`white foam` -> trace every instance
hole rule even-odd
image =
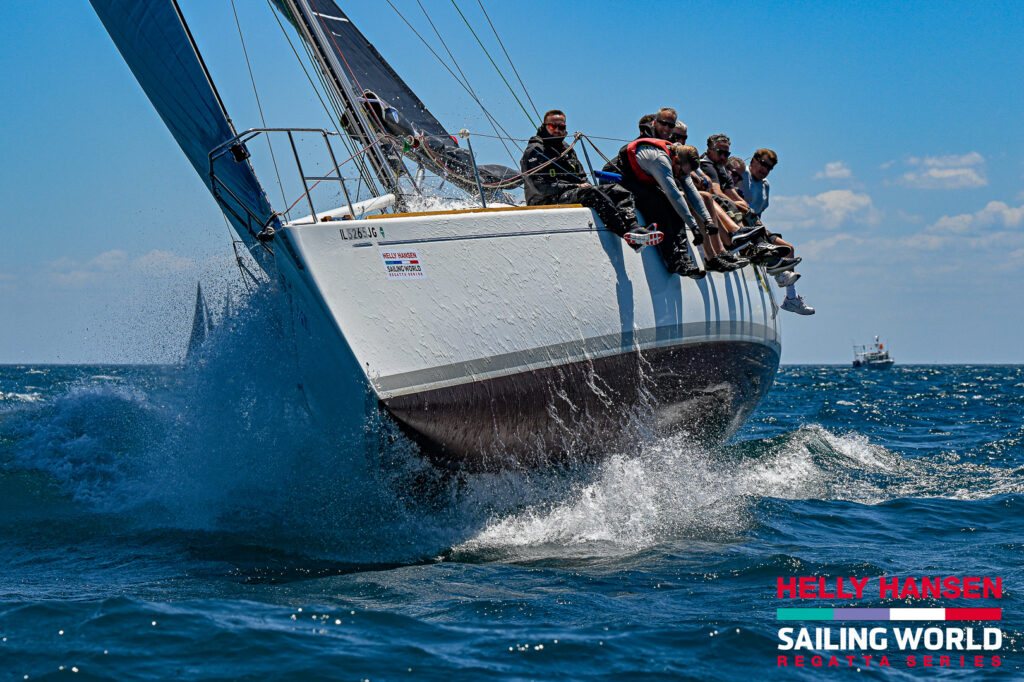
[[[42,395],[37,392],[25,393],[13,392],[7,393],[0,391],[0,401],[5,401],[29,403],[38,402],[42,400]]]
[[[561,502],[540,504],[506,516],[493,518],[481,532],[456,548],[456,552],[488,552],[515,559],[638,551],[664,542],[682,539],[727,541],[749,529],[754,521],[750,509],[752,501],[766,496],[787,499],[834,499],[873,504],[903,497],[941,497],[951,499],[977,499],[1005,493],[1024,493],[1020,471],[962,462],[955,456],[937,460],[919,461],[903,458],[859,434],[835,434],[819,426],[809,426],[770,442],[740,444],[719,450],[703,451],[688,445],[682,436],[653,442],[638,457],[614,456],[598,467],[591,481],[579,485]],[[756,450],[754,456],[736,456],[749,449]]]

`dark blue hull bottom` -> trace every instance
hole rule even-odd
[[[499,469],[510,466],[536,466],[573,456],[593,456],[622,445],[624,434],[635,432],[629,424],[653,425],[659,436],[686,431],[700,442],[717,443],[731,436],[746,420],[771,387],[779,362],[778,351],[766,345],[747,341],[713,341],[622,354],[397,397],[384,402],[384,407],[432,461],[469,470]]]

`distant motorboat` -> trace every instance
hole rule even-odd
[[[853,368],[866,367],[873,369],[888,369],[894,364],[894,360],[880,342],[878,336],[875,336],[873,345],[853,345],[854,355],[853,364]]]

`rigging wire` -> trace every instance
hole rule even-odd
[[[310,64],[317,65],[316,72],[323,89],[334,108],[339,124],[348,118],[345,105],[338,90],[328,82],[327,66],[322,64],[313,51],[313,46],[303,38],[302,44]],[[365,157],[360,156],[357,163],[360,181],[356,197],[360,196],[362,182],[365,181],[370,191],[376,193],[376,186],[374,181],[375,173],[368,165]],[[350,153],[354,153],[358,145],[346,129],[345,134],[340,134],[345,143],[346,148]]]
[[[361,155],[379,142],[390,137],[386,135],[381,135],[348,158],[341,161],[331,170],[326,174],[329,175],[337,171],[340,179],[344,181],[339,168],[346,163],[352,160],[357,156]],[[322,180],[318,180],[309,187],[308,191],[302,194],[286,209],[286,213],[292,209],[300,200],[309,194]]]
[[[342,163],[355,159],[357,164],[360,168],[357,196],[361,193],[363,182],[366,182],[368,187],[372,187],[373,183],[363,175],[368,171],[365,152],[371,147],[386,140],[390,145],[397,146],[402,140],[385,133],[361,149],[356,150],[357,144],[346,134],[342,134],[339,125],[343,108],[334,89],[328,86],[321,68],[316,69],[317,75],[325,94],[335,110],[334,116],[309,74],[306,66],[295,47],[280,19],[273,8],[272,0],[267,0],[267,4],[275,18],[275,20],[290,46],[306,77],[317,96],[321,104],[346,147],[352,155]],[[500,140],[508,152],[508,147],[504,145],[504,141],[519,142],[527,141],[524,138],[513,138],[487,109],[476,94],[454,56],[448,47],[420,0],[416,0],[441,43],[461,76],[456,74],[443,58],[436,52],[424,38],[401,13],[391,0],[386,0],[399,17],[451,75],[479,106],[495,130],[495,135],[489,135],[481,133],[474,133],[475,136]],[[469,28],[499,74],[529,119],[529,114],[493,60],[456,3],[452,0],[453,5]],[[496,189],[507,187],[515,183],[518,178],[533,174],[558,160],[564,153],[535,169],[494,183],[483,183],[485,187]],[[538,117],[539,113],[518,73],[496,31],[493,23],[483,7],[482,3],[478,0],[487,20],[493,31],[521,85],[526,96]],[[621,142],[627,141],[622,138],[616,138],[584,135],[580,133],[569,147],[570,150],[581,137],[586,138],[600,155],[607,159],[591,138]],[[446,166],[441,159],[434,154],[428,145],[423,145],[427,154],[435,164],[447,173],[459,176],[459,174]],[[362,88],[350,66],[335,42],[335,47],[345,64],[357,87]],[[305,41],[301,41],[307,56],[311,64],[317,64],[310,46]],[[383,125],[371,107],[367,107],[378,124]],[[340,178],[340,169],[335,168],[339,173]],[[234,0],[232,0],[232,5],[234,8]],[[424,137],[435,137],[433,136],[420,136]],[[293,206],[298,202],[293,202]]]
[[[315,69],[319,82],[324,93],[330,101],[334,111],[333,115],[330,109],[324,101],[321,92],[311,78],[304,62],[297,51],[272,4],[271,0],[267,0],[267,4],[289,46],[329,119],[349,153],[355,153],[356,148],[348,135],[343,133],[340,124],[343,108],[333,88],[329,87],[320,68]],[[357,190],[357,198],[361,192],[363,180],[367,182],[368,187],[372,187],[371,181],[365,176],[370,173],[361,154],[356,162],[360,175],[360,181]],[[317,63],[308,44],[303,40],[302,45],[310,64]]]
[[[444,60],[392,3],[391,0],[386,0],[399,17],[435,57],[441,64],[463,88],[478,105],[486,116],[495,123],[500,130],[507,136],[505,139],[514,140],[508,132],[487,109],[482,102],[471,89],[452,70]],[[501,139],[499,135],[494,137]]]
[[[479,100],[467,77],[441,35],[439,31],[422,4],[421,0],[417,0],[418,5],[437,36],[448,55],[464,80],[466,89],[470,92],[471,96],[479,102]],[[496,135],[499,135],[497,122],[485,109],[484,111],[490,124]],[[516,161],[515,157],[509,149],[504,140],[499,137],[502,145],[505,149],[512,161]],[[507,132],[502,129],[502,132]]]
[[[271,0],[267,0],[267,5],[281,32],[290,47],[312,90],[317,97],[330,123],[348,151],[352,153],[354,149],[347,135],[342,133],[339,121],[338,108],[337,104],[332,100],[330,108],[324,100],[321,91],[311,77],[306,65],[292,41],[272,4]],[[330,100],[332,91],[327,87],[320,69],[316,69],[316,74],[324,92]],[[302,45],[310,64],[315,63],[307,45],[302,41]],[[365,172],[364,168],[360,168],[360,172]]]
[[[314,92],[317,96],[329,119],[337,132],[341,135],[340,127],[318,91],[303,62],[292,42],[277,13],[272,4],[272,0],[267,0],[267,4],[277,23],[311,86]]]
[[[235,238],[226,215],[222,212],[221,214],[232,245],[232,249],[234,254],[237,267],[238,267],[242,282],[245,287],[247,292],[251,294],[252,292],[249,286],[247,277],[251,279],[254,285],[259,286],[259,282],[247,266],[244,265],[243,260],[238,251],[238,245],[241,244],[245,252],[251,256],[251,253],[244,243]]]
[[[541,115],[529,94],[529,93],[507,51],[504,45],[481,0],[477,1],[494,34],[517,78],[530,104],[538,118],[541,119]]]
[[[581,139],[586,137],[582,132],[576,132],[573,137],[573,141],[559,154],[528,171],[522,172],[514,176],[489,183],[481,182],[481,186],[491,189],[506,189],[518,186],[520,178],[524,178],[535,174],[552,165],[561,169],[557,161],[567,155]],[[372,147],[386,140],[389,144],[396,145],[403,140],[387,134],[382,134],[348,158],[341,161],[328,174],[338,171],[340,177],[340,167],[358,156],[362,156]],[[434,153],[426,143],[420,146],[437,166],[449,174],[458,177],[462,177],[458,172],[448,167],[441,158]],[[308,194],[308,191],[298,196],[285,212],[289,211]],[[321,181],[319,180],[309,187],[309,191],[315,188]]]
[[[520,178],[524,178],[535,174],[550,165],[554,164],[559,168],[555,162],[568,154],[584,135],[578,132],[574,135],[573,142],[566,147],[561,153],[530,170],[521,172],[519,174],[490,183],[481,182],[481,186],[493,189],[502,189],[517,187]],[[426,152],[435,162],[439,166],[450,174],[460,177],[458,173],[447,167],[440,158],[435,155],[428,145],[424,144],[422,147]]]
[[[316,69],[321,86],[331,102],[339,121],[344,117],[344,106],[336,90],[328,84],[323,69]],[[367,166],[366,159],[360,155],[356,161],[357,169],[361,183],[357,191],[357,197],[360,196],[362,181],[366,181],[368,187],[373,187],[371,169]],[[351,154],[355,154],[358,146],[351,136],[338,129],[338,133],[347,151]],[[311,64],[317,64],[310,45],[303,41],[302,43],[307,56]]]
[[[606,156],[597,146],[593,141],[589,135],[583,134],[583,136],[597,152],[602,158],[606,163],[610,161],[610,158]],[[597,138],[600,139],[608,139],[606,138]]]
[[[248,56],[243,34],[234,0],[230,0],[231,5],[236,23],[241,45],[249,73],[262,125],[265,129],[268,127],[266,123],[252,68]],[[281,193],[283,202],[287,201],[284,192],[283,184],[278,167],[269,136],[266,136],[266,140]]]
[[[324,32],[328,34],[337,54],[340,58],[364,100],[366,91],[361,85],[355,73],[334,37],[335,35],[329,28],[324,20],[324,15],[316,13]],[[391,167],[394,177],[394,184],[393,189],[397,190],[402,170],[409,178],[413,177],[406,166],[401,151],[401,146],[396,144],[394,138],[387,136],[401,166],[401,171],[397,170]],[[366,106],[370,113],[384,135],[387,135],[387,129],[382,122],[373,107]],[[390,166],[389,161],[382,152],[381,157],[382,164]],[[413,182],[414,188],[418,189]],[[369,146],[373,146],[372,142]]]
[[[535,123],[516,93],[505,77],[486,48],[457,4],[455,0],[451,0],[453,5],[488,58],[520,107],[527,118],[531,125],[540,125]]]

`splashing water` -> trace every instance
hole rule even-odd
[[[853,431],[811,425],[710,450],[696,446],[684,435],[657,439],[641,428],[632,429],[642,442],[638,453],[612,453],[598,463],[567,465],[556,470],[472,475],[437,472],[387,420],[366,424],[375,446],[340,442],[309,420],[270,293],[259,292],[230,320],[218,327],[192,363],[185,367],[126,370],[115,376],[91,370],[54,397],[20,401],[5,409],[0,426],[4,471],[43,472],[60,493],[93,514],[118,516],[140,529],[164,528],[229,534],[235,541],[348,562],[416,562],[443,555],[464,558],[530,558],[634,553],[676,539],[730,541],[756,525],[749,508],[759,498],[844,500],[874,504],[901,497],[969,499],[1024,492],[1020,468],[995,467],[945,450],[927,458],[908,458]],[[850,409],[861,403],[836,397],[834,410]]]

